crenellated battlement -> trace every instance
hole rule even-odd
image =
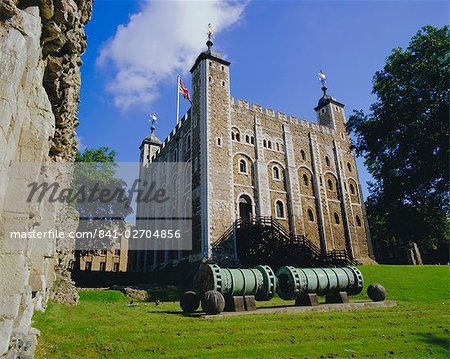
[[[327,126],[322,125],[306,120],[307,119],[298,118],[292,115],[286,115],[285,113],[261,106],[261,105],[252,103],[246,100],[240,99],[236,99],[233,97],[231,97],[231,105],[239,110],[243,110],[242,109],[257,113],[260,113],[266,116],[271,117],[277,120],[294,125],[296,125],[309,128],[315,131],[321,132],[327,134],[334,134],[335,130]]]

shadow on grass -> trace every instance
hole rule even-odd
[[[440,346],[446,349],[450,352],[450,339],[448,336],[447,338],[443,337],[439,337],[433,334],[428,334],[420,333],[418,334],[422,337],[421,338],[420,340],[428,344]]]

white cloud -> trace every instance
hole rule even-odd
[[[78,151],[82,151],[87,148],[86,147],[83,143],[82,140],[83,139],[82,136],[81,136],[77,134],[75,137],[75,139],[77,143],[77,147]]]
[[[115,105],[124,111],[132,105],[149,104],[158,97],[158,89],[161,83],[173,80],[177,73],[184,73],[190,69],[196,57],[205,45],[206,40],[207,24],[212,23],[216,34],[238,22],[241,18],[247,2],[239,2],[226,0],[218,1],[151,1],[147,0],[143,4],[140,12],[131,16],[127,24],[118,26],[116,33],[103,47],[97,60],[97,64],[105,68],[108,66],[114,73],[114,77],[107,85],[107,90],[112,94]]]

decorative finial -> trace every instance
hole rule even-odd
[[[155,113],[152,113],[150,116],[149,122],[151,122],[151,134],[153,134],[155,129],[155,125],[157,122],[157,117]]]
[[[327,86],[326,80],[326,76],[322,70],[320,70],[319,74],[319,78],[322,84],[322,90],[324,93],[324,98],[326,95],[327,88],[326,84]]]
[[[208,48],[208,52],[211,53],[211,48],[213,45],[213,44],[212,40],[214,36],[213,37],[214,33],[213,30],[212,25],[210,22],[208,25],[208,31],[207,33],[208,39],[206,43],[206,44]]]

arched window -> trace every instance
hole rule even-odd
[[[240,132],[238,128],[233,127],[232,129],[231,136],[232,140],[240,142]]]
[[[305,174],[303,174],[303,184],[306,186],[310,185],[309,184],[309,180],[307,175]]]
[[[263,147],[266,148],[267,146],[267,142],[264,138],[263,143]]]
[[[280,151],[280,147],[279,143],[276,143],[276,147],[277,151]]]
[[[245,136],[245,141],[246,143],[250,143],[250,136],[248,135]]]
[[[352,167],[350,163],[348,161],[347,163],[347,167],[349,172],[352,172]]]
[[[242,173],[247,173],[247,163],[244,159],[240,159],[239,164],[239,172]]]
[[[272,143],[269,139],[268,144],[268,148],[271,149],[272,149]]]
[[[307,212],[308,214],[308,219],[310,222],[314,222],[314,216],[313,212],[311,208],[309,208]]]
[[[331,179],[327,179],[329,180],[327,181],[329,190],[333,190],[333,183]]]
[[[358,227],[361,227],[361,220],[359,216],[357,214],[356,219],[356,223]]]
[[[328,156],[325,156],[325,158],[326,166],[329,167],[330,165],[330,160]]]
[[[300,152],[301,154],[301,158],[304,162],[306,160],[306,156],[304,150],[302,150]]]
[[[274,166],[272,170],[272,173],[273,179],[278,180],[280,180],[280,170],[278,166]]]
[[[338,224],[340,223],[340,219],[338,214],[335,212],[334,215],[334,220],[335,224],[339,225]]]
[[[275,210],[276,218],[285,218],[284,207],[284,205],[282,201],[281,200],[277,200],[275,203]]]
[[[350,186],[350,192],[353,196],[355,193],[355,189],[352,183],[351,182],[349,188]]]
[[[280,144],[280,149],[283,153],[284,151],[284,145],[282,144]]]
[[[251,144],[254,144],[254,138],[252,135],[250,139],[251,140]]]

